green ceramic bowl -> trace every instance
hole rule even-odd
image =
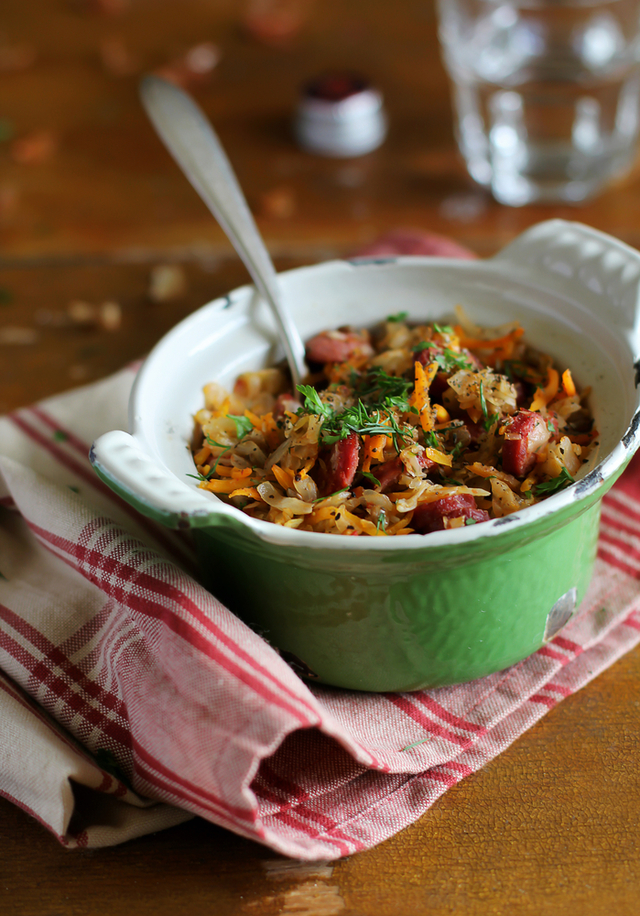
[[[198,543],[203,580],[228,607],[266,637],[301,674],[331,685],[370,691],[403,691],[464,681],[505,668],[535,651],[574,615],[589,583],[595,558],[601,498],[623,470],[639,443],[640,399],[636,388],[640,254],[619,242],[579,224],[553,220],[532,228],[493,259],[481,262],[426,258],[394,258],[328,263],[280,274],[280,286],[303,338],[343,324],[373,325],[391,313],[406,310],[414,321],[450,319],[455,305],[461,302],[477,324],[489,326],[516,319],[524,326],[528,339],[571,368],[580,385],[593,387],[592,404],[601,441],[599,454],[571,487],[524,511],[477,526],[398,538],[350,538],[291,530],[252,519],[196,486],[189,447],[193,414],[202,404],[202,386],[213,379],[230,386],[240,372],[269,365],[282,358],[271,315],[252,287],[238,289],[189,316],[157,345],[138,374],[130,404],[130,433],[115,430],[95,441],[92,462],[100,477],[140,511],[173,527],[191,527]]]

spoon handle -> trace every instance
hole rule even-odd
[[[271,307],[278,326],[295,388],[307,371],[304,345],[290,316],[284,307],[277,291],[277,277],[274,267],[225,152],[214,130],[202,111],[188,94],[164,79],[150,75],[141,80],[140,93],[144,107],[157,132],[189,180],[221,225],[249,272],[259,292]]]

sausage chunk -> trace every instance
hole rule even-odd
[[[401,459],[399,456],[376,466],[371,469],[371,474],[377,478],[380,484],[380,488],[381,492],[385,492],[398,482],[399,478],[404,471],[404,466]],[[434,467],[436,463],[430,459],[422,451],[417,457],[420,467],[427,471]]]
[[[278,395],[273,410],[273,416],[277,419],[281,419],[287,411],[294,413],[302,407],[300,400],[289,392]]]
[[[502,452],[502,463],[504,471],[516,477],[523,478],[533,469],[536,463],[536,454],[557,434],[558,426],[557,421],[554,417],[544,418],[537,413],[527,410],[520,410],[512,418],[507,425]]]
[[[315,363],[322,363],[343,362],[354,356],[360,355],[368,357],[373,356],[374,351],[366,337],[352,331],[327,331],[319,334],[309,340],[306,346],[306,354],[309,361]]]
[[[360,439],[354,431],[347,437],[334,443],[331,447],[329,455],[325,485],[325,490],[327,495],[352,485],[358,466],[360,447]]]
[[[384,492],[392,486],[396,484],[404,468],[400,458],[397,457],[375,466],[371,470],[371,474],[377,478],[379,482],[381,491]]]
[[[451,519],[461,517],[477,523],[488,521],[490,517],[488,511],[477,508],[474,497],[470,494],[453,494],[428,503],[418,505],[414,512],[411,525],[418,533],[425,534],[445,528],[444,518]]]

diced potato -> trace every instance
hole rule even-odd
[[[275,397],[287,389],[287,378],[279,368],[268,368],[261,370],[243,373],[237,378],[234,388],[234,394],[238,397],[246,400],[250,408],[254,401],[261,393],[267,393]]]
[[[558,477],[562,472],[564,467],[573,478],[581,467],[582,462],[580,456],[582,451],[580,445],[572,444],[569,438],[565,436],[561,438],[559,442],[549,444],[546,460],[539,466],[539,470],[544,474],[553,478]]]

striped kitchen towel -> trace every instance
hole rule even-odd
[[[112,844],[177,823],[195,814],[300,859],[329,859],[369,848],[413,822],[448,788],[492,759],[568,694],[573,693],[640,641],[640,465],[636,461],[605,499],[599,552],[594,579],[579,616],[539,652],[508,670],[468,684],[406,694],[367,695],[303,683],[268,644],[239,621],[193,579],[193,552],[187,536],[161,528],[139,515],[101,484],[87,462],[88,445],[104,430],[126,425],[126,402],[135,371],[129,368],[106,380],[0,419],[0,793],[40,820],[67,846]]]
[[[0,793],[34,816],[66,846],[104,846],[167,827],[198,815],[293,858],[332,859],[374,846],[419,818],[447,789],[491,760],[566,696],[571,695],[640,641],[640,462],[635,462],[606,498],[594,579],[579,613],[561,633],[531,657],[505,671],[463,685],[404,694],[364,694],[303,683],[274,650],[196,582],[194,552],[188,534],[170,531],[139,515],[100,482],[87,461],[90,443],[107,430],[127,427],[127,400],[136,369],[132,366],[103,381],[0,418]]]

